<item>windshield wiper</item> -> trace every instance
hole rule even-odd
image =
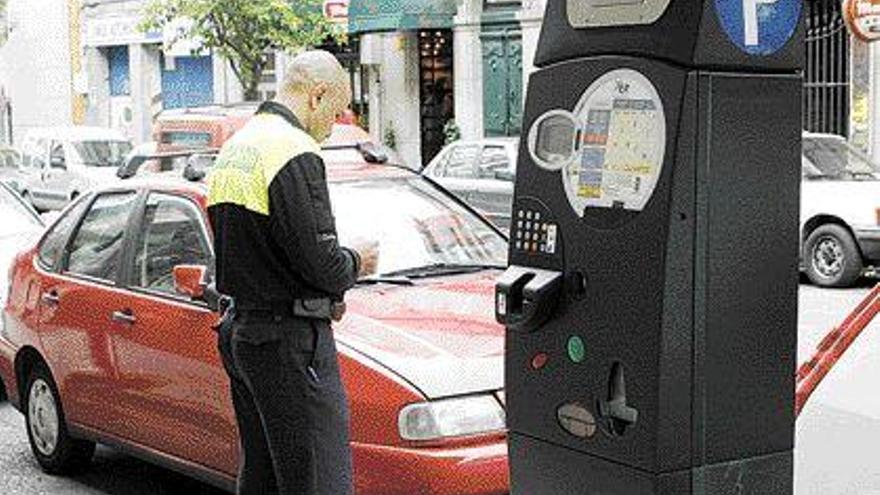
[[[414,283],[409,277],[401,276],[390,276],[384,275],[382,276],[372,276],[359,279],[356,283],[356,285],[374,285],[383,284],[407,286],[415,285]]]
[[[489,269],[503,269],[507,267],[495,264],[472,264],[450,263],[435,263],[433,264],[400,270],[383,274],[390,277],[401,276],[412,278],[420,278],[436,276],[472,273]]]

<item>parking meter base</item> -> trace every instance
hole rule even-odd
[[[558,447],[533,438],[513,433],[509,436],[512,448],[510,457],[512,493],[535,495],[551,494],[556,495],[787,495],[792,493],[793,455],[790,451],[722,462],[669,472],[648,472],[593,456],[584,456],[575,451]]]

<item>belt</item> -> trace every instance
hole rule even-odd
[[[319,319],[331,319],[337,309],[337,303],[328,298],[316,298],[312,299],[296,299],[291,301],[264,303],[242,302],[236,302],[235,306],[235,310],[238,314],[247,315],[265,315],[275,317],[297,317]]]

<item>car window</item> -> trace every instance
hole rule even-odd
[[[25,166],[40,169],[45,165],[45,156],[47,145],[47,141],[44,139],[35,139],[26,143],[24,150],[24,157],[23,161]]]
[[[478,165],[478,176],[482,179],[496,179],[496,172],[511,170],[511,166],[509,157],[505,148],[501,146],[485,146],[481,153]]]
[[[84,196],[70,206],[61,215],[58,220],[47,232],[44,236],[40,244],[38,251],[38,261],[46,268],[51,269],[55,267],[60,255],[63,251],[71,230],[73,229],[89,202]]]
[[[79,141],[73,143],[73,147],[83,164],[90,167],[101,167],[116,168],[123,164],[127,155],[132,151],[133,147],[131,143],[127,141],[94,140],[96,141]]]
[[[57,161],[55,160],[60,160],[65,161],[65,156],[64,147],[62,143],[55,141],[54,140],[51,146],[50,159],[50,163]]]
[[[807,157],[821,175],[815,176],[830,179],[860,179],[873,180],[880,179],[880,165],[876,164],[842,138],[836,137],[805,137],[802,142],[803,155]]]
[[[505,265],[507,257],[507,241],[480,218],[422,179],[418,178],[352,181],[330,184],[330,194],[341,244],[350,245],[360,242],[376,242],[378,252],[377,273],[387,273],[440,263]]]
[[[475,172],[474,167],[477,156],[479,153],[479,146],[473,145],[455,146],[450,152],[448,160],[444,168],[443,177],[451,178],[470,179],[475,178]]]
[[[152,193],[148,199],[144,214],[144,220],[134,245],[135,253],[134,287],[176,296],[173,281],[173,268],[178,265],[199,265],[208,266],[211,262],[211,254],[201,211],[194,203],[182,197],[159,193]]]
[[[95,200],[72,241],[67,258],[66,272],[110,282],[115,281],[122,255],[123,242],[129,218],[135,204],[137,196],[135,192],[103,194]]]

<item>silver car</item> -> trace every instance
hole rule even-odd
[[[446,146],[422,171],[422,175],[436,182],[482,213],[500,228],[506,231],[509,230],[519,138],[488,138],[481,140],[469,140],[457,141]]]
[[[0,181],[6,184],[16,191],[21,191],[21,186],[25,179],[25,175],[22,171],[21,164],[21,155],[17,150],[8,147],[0,146]]]
[[[73,199],[97,186],[116,180],[116,171],[132,148],[132,143],[117,130],[103,128],[76,126],[35,129],[27,134],[22,144],[23,170],[27,177],[26,183],[21,187],[22,196],[38,210],[60,210]]]

